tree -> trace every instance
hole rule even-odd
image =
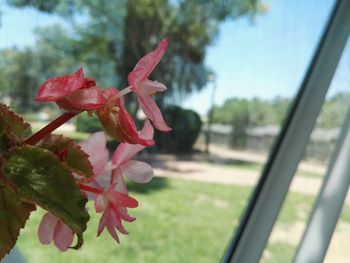
[[[281,125],[284,118],[286,114],[288,107],[290,103],[290,99],[279,97],[272,98],[271,100],[264,100],[256,97],[249,100],[245,99],[233,98],[227,99],[222,106],[214,106],[214,122],[218,123],[227,124],[231,124],[237,121],[234,119],[242,119],[242,116],[249,115],[246,125],[251,126],[277,125]]]
[[[250,121],[249,101],[244,99],[241,100],[234,104],[233,110],[232,123],[232,135],[231,139],[232,139],[231,143],[236,147],[241,148],[245,148],[246,144],[247,136],[246,130],[250,125],[251,119]]]
[[[1,98],[8,97],[13,99],[15,104],[18,111],[22,111],[32,107],[32,95],[34,90],[37,85],[37,80],[34,69],[27,65],[32,65],[33,58],[33,54],[31,50],[27,49],[22,51],[15,49],[5,49],[0,52],[1,59],[0,66],[0,74]]]
[[[59,42],[68,42],[59,46],[50,36],[61,35],[59,27],[39,32],[46,44],[69,56],[73,57],[76,62],[86,64],[89,71],[100,81],[104,79],[112,80],[121,87],[125,86],[127,74],[134,66],[139,58],[154,48],[155,44],[163,37],[168,37],[171,43],[168,53],[155,72],[153,77],[158,80],[167,84],[170,93],[174,97],[180,97],[195,90],[201,90],[205,85],[208,70],[204,63],[206,48],[213,43],[218,34],[219,23],[227,19],[235,19],[241,16],[248,15],[252,17],[267,9],[256,0],[229,0],[225,1],[181,0],[177,1],[163,0],[131,0],[127,1],[91,0],[6,0],[10,4],[18,7],[31,6],[45,12],[56,13],[68,19],[72,26],[72,32],[64,34]],[[156,97],[161,107],[164,102],[164,97]]]
[[[350,94],[347,92],[340,92],[333,95],[333,96],[326,100],[323,106],[317,121],[318,126],[325,129],[329,129],[337,127],[340,127],[344,121],[344,119],[349,108],[350,100]]]

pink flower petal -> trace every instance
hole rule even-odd
[[[127,235],[129,234],[127,230],[126,230],[122,224],[121,219],[119,215],[118,210],[113,209],[112,212],[114,214],[113,219],[113,223],[120,233]]]
[[[139,88],[139,92],[141,96],[149,95],[148,96],[155,94],[157,92],[162,92],[166,90],[167,89],[165,85],[155,80],[156,81],[152,81],[147,79],[140,84]]]
[[[123,219],[124,221],[131,222],[132,222],[136,220],[136,218],[134,217],[132,217],[127,213],[127,209],[122,207],[118,209],[119,214],[122,220]]]
[[[129,178],[133,181],[139,183],[146,183],[150,181],[153,178],[154,174],[152,167],[146,163],[140,161],[132,160],[131,160],[126,163],[122,165],[120,169],[121,169],[123,175],[128,177]]]
[[[42,218],[41,222],[39,226],[38,233],[39,239],[42,244],[49,244],[53,241],[55,228],[57,223],[58,223],[59,219],[51,214],[52,213],[47,212]]]
[[[140,144],[146,146],[150,146],[154,144],[154,143],[153,139],[146,140],[143,138],[141,138],[137,130],[134,122],[132,118],[128,112],[125,109],[123,100],[121,100],[119,111],[119,118],[121,126],[122,128],[123,126],[122,133],[125,135],[122,137],[128,138],[128,140],[122,141],[132,144]]]
[[[144,125],[142,129],[139,133],[140,137],[144,139],[149,140],[153,139],[154,131],[154,130],[148,119],[146,119]]]
[[[161,40],[156,49],[156,50],[150,52],[140,59],[133,70],[133,71],[128,74],[128,81],[130,86],[134,86],[135,87],[142,81],[148,78],[148,77],[162,58],[168,46],[168,39],[164,39],[162,40]]]
[[[116,192],[112,190],[108,191],[108,196],[110,200],[111,204],[112,207],[116,209],[118,208],[116,206],[120,207],[124,207],[135,208],[138,206],[138,201],[135,199],[126,194],[118,192]]]
[[[73,241],[74,236],[74,232],[65,224],[60,220],[57,224],[55,229],[54,238],[54,242],[57,248],[62,252],[66,251],[71,245]]]
[[[112,225],[107,224],[107,228],[110,234],[117,242],[117,243],[121,243],[120,242],[118,235],[117,235],[115,227]]]
[[[136,200],[126,194],[120,193],[114,191],[113,186],[109,186],[106,190],[104,194],[103,193],[104,198],[103,203],[108,199],[108,204],[103,213],[99,225],[97,235],[99,236],[106,226],[108,231],[115,240],[119,243],[119,238],[117,234],[116,229],[118,229],[120,233],[124,234],[128,234],[128,233],[122,224],[122,219],[126,221],[131,222],[136,219],[128,215],[126,207],[130,207],[132,208],[137,207],[138,203]],[[97,198],[94,205],[103,207],[101,204],[95,204],[99,202]],[[104,210],[98,208],[96,210]]]
[[[98,87],[94,86],[94,87],[80,89],[75,91],[70,95],[63,98],[55,102],[60,106],[60,107],[69,111],[88,110],[96,109],[101,107],[106,104],[106,100],[104,96],[103,97],[101,91]]]
[[[114,191],[126,194],[128,194],[128,190],[124,181],[123,175],[119,172],[119,169],[116,169],[112,171],[112,181],[113,189]]]
[[[132,158],[139,152],[145,148],[145,146],[139,144],[135,144],[121,143],[117,148],[114,153],[112,157],[112,160],[113,166],[119,166],[128,161]]]
[[[104,213],[102,215],[100,219],[98,228],[97,232],[97,236],[101,236],[100,235],[103,231],[106,226],[109,216],[110,212],[110,209],[106,209]]]
[[[140,106],[147,117],[152,121],[154,126],[159,130],[164,131],[170,131],[171,129],[166,123],[163,118],[161,112],[156,104],[150,96],[151,95],[156,92],[163,91],[166,89],[165,85],[157,81],[152,81],[148,80],[148,77],[159,62],[167,49],[168,43],[168,39],[163,39],[158,45],[155,51],[150,52],[139,61],[132,72],[129,73],[128,77],[128,81],[131,88],[137,96]]]
[[[83,70],[81,67],[79,70],[72,74],[52,78],[44,82],[39,90],[37,95],[34,101],[41,102],[49,102],[58,100],[73,93],[75,91],[83,87],[85,81],[84,78]]]
[[[107,197],[103,194],[99,194],[95,199],[94,204],[96,212],[102,212],[106,210],[108,206],[108,201]]]
[[[110,217],[108,221],[107,222],[107,229],[112,237],[119,243],[120,243],[119,238],[116,232],[115,225],[115,220],[117,219],[113,218],[116,216],[112,213],[109,214]]]
[[[135,144],[121,143],[117,148],[113,154],[112,158],[112,162],[114,166],[119,166],[128,161],[132,158],[139,152],[145,148],[145,145]],[[139,132],[139,136],[144,139],[147,140],[152,140],[154,131],[152,126],[149,121],[149,120],[146,119],[143,129]]]
[[[85,153],[89,155],[89,160],[91,164],[93,167],[94,174],[97,176],[104,174],[104,170],[109,158],[109,152],[106,146],[107,140],[106,136],[104,132],[98,132],[93,134],[92,134],[89,138],[79,143],[79,144],[81,148]]]
[[[141,108],[145,114],[153,123],[153,124],[158,130],[163,131],[171,131],[172,129],[168,126],[164,120],[160,110],[151,96],[137,96],[139,103]]]
[[[155,141],[151,140],[146,140],[140,137],[135,124],[130,114],[126,110],[124,104],[124,99],[125,98],[121,97],[114,100],[108,102],[106,106],[101,108],[97,110],[97,114],[99,118],[101,123],[105,129],[108,135],[109,135],[113,138],[120,140],[122,142],[126,142],[132,144],[141,144],[147,146],[153,145]],[[119,92],[115,89],[109,88],[109,89],[104,90],[104,97],[108,100]]]
[[[98,176],[95,180],[95,182],[96,182],[101,186],[99,187],[105,188],[112,184],[113,183],[112,181],[111,174],[107,172],[108,173],[104,173],[102,176]]]

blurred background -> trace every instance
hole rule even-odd
[[[0,0],[0,100],[25,117],[35,132],[61,113],[56,105],[35,103],[33,99],[41,84],[48,78],[73,72],[83,65],[86,76],[94,77],[101,88],[112,87],[123,88],[127,86],[127,75],[143,55],[152,50],[163,37],[169,38],[170,45],[164,57],[150,78],[164,83],[169,89],[155,98],[173,132],[167,134],[156,133],[156,145],[142,152],[138,157],[154,166],[156,178],[146,186],[129,183],[130,193],[141,205],[130,213],[138,218],[135,223],[125,225],[131,235],[122,238],[119,246],[105,233],[100,239],[95,238],[99,217],[93,215],[82,250],[58,254],[53,246],[40,246],[36,233],[42,211],[33,213],[26,229],[22,231],[18,246],[27,262],[42,262],[49,257],[54,262],[219,262],[247,203],[302,80],[335,1],[269,0],[112,0]],[[291,262],[323,177],[350,102],[350,43],[348,43],[338,67],[317,122],[291,186],[289,194],[270,238],[261,262]],[[346,262],[350,256],[350,196],[345,204],[325,262]],[[98,120],[81,113],[75,120],[62,126],[58,131],[79,141],[88,137],[90,133],[101,130]],[[143,119],[134,95],[126,97],[127,108],[141,127]],[[117,144],[110,141],[111,152]]]

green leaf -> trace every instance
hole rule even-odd
[[[22,141],[31,135],[31,129],[29,124],[24,121],[21,117],[9,110],[9,107],[3,104],[0,104],[0,150],[4,150],[8,149]]]
[[[8,152],[4,154],[3,158],[7,161],[4,165],[4,172],[8,181],[15,186],[18,194],[23,200],[35,203],[47,210],[60,219],[72,229],[76,234],[78,238],[78,242],[74,248],[79,249],[83,243],[83,232],[85,231],[89,216],[85,208],[87,201],[86,196],[80,191],[70,170],[66,165],[61,163],[55,155],[50,151],[33,146],[24,145],[12,149]]]
[[[0,260],[12,249],[16,242],[20,232],[20,229],[24,227],[25,223],[29,216],[31,211],[35,210],[35,205],[21,201],[14,191],[11,189],[0,185]]]
[[[61,135],[50,135],[43,139],[38,146],[49,150],[59,156],[62,162],[66,163],[71,170],[77,174],[87,178],[91,177],[94,175],[92,166],[88,159],[89,156],[83,151],[82,151],[80,146],[73,141],[72,139],[65,137]]]

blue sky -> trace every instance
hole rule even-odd
[[[20,8],[22,9],[8,7],[8,6],[4,4],[4,0],[0,0],[1,21],[0,34],[0,48],[16,46],[21,48],[27,46],[31,46],[35,44],[36,36],[35,38],[34,29],[37,27],[48,26],[57,23],[65,24],[64,20],[57,16],[39,12],[32,8]]]
[[[291,97],[295,94],[315,48],[333,4],[335,0],[289,0],[265,1],[270,7],[267,13],[256,18],[254,23],[246,18],[225,22],[220,28],[220,35],[213,45],[209,48],[207,53],[206,64],[217,73],[217,88],[215,94],[215,104],[222,104],[228,97],[244,97],[249,98],[253,97],[270,98],[276,96]],[[16,9],[1,5],[1,10],[3,11],[2,22],[0,29],[0,48],[15,46],[21,47],[35,45],[35,40],[34,28],[57,23],[65,23],[59,17],[38,12],[32,8]],[[209,83],[202,92],[195,93],[183,102],[183,106],[194,109],[202,114],[206,113],[210,105],[213,83]]]
[[[267,14],[258,17],[253,25],[248,19],[244,18],[223,24],[220,32],[220,36],[215,45],[208,50],[207,63],[218,73],[217,90],[215,94],[215,104],[222,104],[227,97],[250,97],[270,98],[276,96],[292,97],[296,92],[315,48],[334,1],[295,1],[268,1],[270,8]],[[207,108],[210,100],[205,99],[212,93],[210,86],[207,90],[193,96],[184,104],[196,109]]]

